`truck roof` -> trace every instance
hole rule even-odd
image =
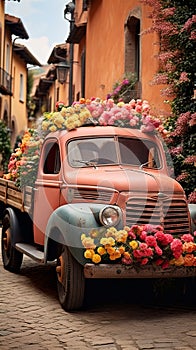
[[[122,128],[114,126],[83,126],[69,131],[67,130],[60,130],[53,132],[49,133],[46,137],[46,139],[53,137],[59,139],[63,137],[64,139],[64,137],[69,139],[74,137],[84,137],[95,136],[93,137],[99,136],[116,135],[134,137],[144,139],[154,140],[157,139],[156,133],[153,132],[145,133],[138,129],[130,128]]]

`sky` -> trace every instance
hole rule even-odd
[[[36,59],[42,64],[47,64],[47,60],[48,60],[53,48],[57,44],[61,44],[65,42],[69,34],[69,30],[70,26],[68,21],[64,19],[64,11],[65,7],[69,0],[20,0],[20,2],[16,1],[5,1],[5,13],[15,16],[20,18],[29,36],[29,40],[23,40],[17,39],[16,43],[20,43],[26,46]]]

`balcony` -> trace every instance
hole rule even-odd
[[[11,75],[7,73],[4,69],[0,68],[0,93],[2,93],[4,95],[12,95],[12,79]]]

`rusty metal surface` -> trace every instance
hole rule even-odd
[[[102,264],[96,265],[88,263],[84,265],[84,274],[85,278],[168,278],[189,277],[196,276],[196,267],[178,267],[172,266],[166,269],[162,269],[161,267],[152,265],[147,266],[143,267],[137,267],[129,266],[118,264]]]

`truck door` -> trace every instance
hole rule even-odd
[[[34,231],[34,239],[35,243],[42,245],[44,244],[44,236],[47,223],[50,216],[55,209],[59,206],[60,188],[60,174],[61,170],[60,151],[58,141],[55,139],[47,139],[44,144],[42,150],[39,167],[38,173],[37,180],[35,184],[34,203],[33,219]]]

